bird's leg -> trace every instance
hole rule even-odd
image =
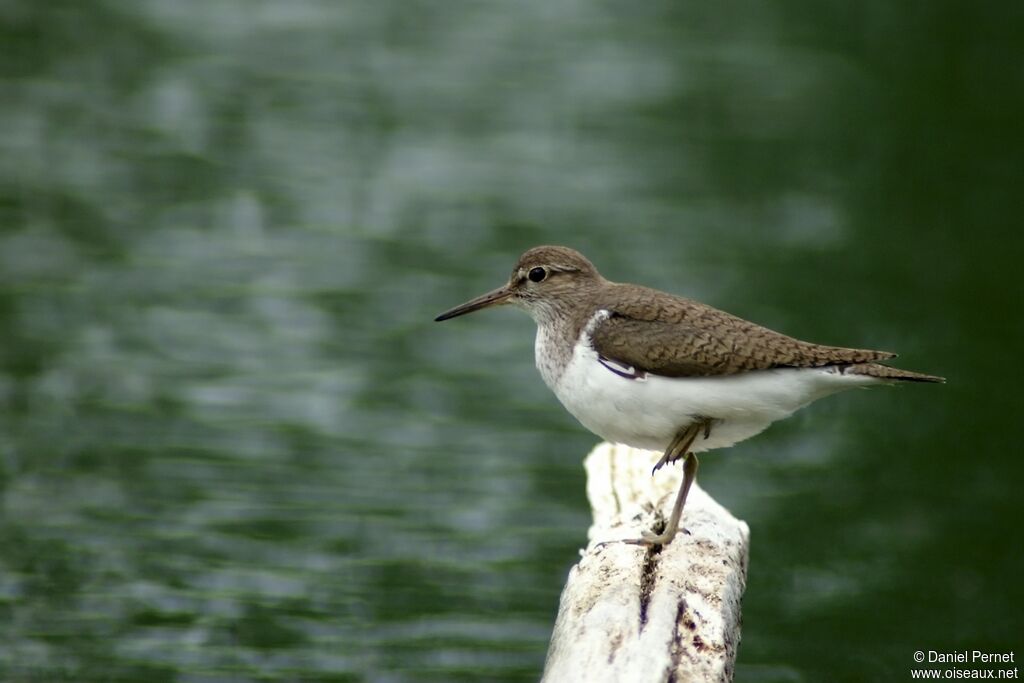
[[[705,440],[710,436],[711,420],[707,418],[702,418],[689,425],[677,435],[655,467],[654,472],[665,464],[671,463],[683,457],[683,480],[675,500],[672,512],[662,533],[658,535],[648,531],[641,532],[642,539],[628,540],[627,543],[643,545],[666,545],[672,541],[678,531],[682,512],[690,488],[695,480],[699,462],[695,454],[688,452],[696,438],[703,432]]]
[[[684,458],[683,470],[684,477],[675,501],[672,512],[663,532],[659,534],[655,534],[649,531],[641,531],[642,539],[638,542],[647,545],[667,545],[673,540],[678,531],[682,512],[690,488],[695,479],[699,463],[696,454],[688,453]]]

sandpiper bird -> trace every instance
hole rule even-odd
[[[850,388],[903,381],[942,382],[943,378],[894,368],[878,362],[894,357],[894,353],[818,345],[789,337],[701,303],[646,287],[607,281],[582,254],[565,246],[536,246],[520,256],[506,285],[440,314],[438,322],[491,306],[512,304],[525,309],[536,322],[535,362],[545,382],[576,420],[603,439],[639,448],[665,451],[653,470],[682,458],[684,478],[663,532],[642,532],[642,538],[630,542],[647,545],[666,545],[675,537],[686,496],[698,470],[697,452],[729,446],[758,434],[775,421],[824,396]]]

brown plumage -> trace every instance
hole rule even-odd
[[[574,339],[600,309],[612,314],[591,329],[591,343],[600,355],[641,371],[668,377],[686,377],[728,375],[771,368],[839,366],[843,371],[891,380],[942,382],[942,378],[893,368],[878,363],[896,356],[891,352],[820,345],[796,339],[693,300],[637,285],[610,282],[580,253],[566,247],[540,246],[521,255],[508,285],[524,298],[530,295],[525,281],[532,268],[547,268],[548,290],[545,295],[551,301],[552,315],[571,319],[573,324],[566,327]],[[571,305],[561,306],[556,280],[565,278]]]
[[[597,307],[611,311],[612,315],[596,327],[592,334],[593,347],[603,356],[651,373],[671,377],[726,375],[747,371],[784,367],[852,366],[857,373],[892,379],[910,379],[922,381],[941,381],[937,378],[906,372],[880,365],[876,362],[894,357],[890,352],[819,345],[790,337],[699,302],[666,294],[635,285],[615,284],[608,288],[610,296],[605,304],[598,303]]]

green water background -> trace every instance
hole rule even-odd
[[[908,680],[914,650],[1024,651],[1020,354],[1022,350],[1023,4],[1016,2],[578,2],[419,1],[0,1],[0,679],[13,681],[530,681],[539,675],[561,587],[590,522],[580,461],[596,440],[562,410],[532,367],[533,323],[514,311],[495,311],[436,326],[436,313],[501,283],[520,251],[541,242],[574,245],[611,277],[682,293],[812,341],[897,350],[904,367],[948,376],[949,384],[854,392],[822,401],[746,444],[703,458],[702,485],[751,526],[752,544],[737,681]]]

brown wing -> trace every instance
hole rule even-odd
[[[637,297],[616,297],[621,303],[600,307],[610,312],[610,316],[596,325],[591,334],[593,347],[600,355],[638,370],[671,377],[726,375],[752,370],[785,367],[815,367],[872,362],[893,357],[893,353],[817,345],[792,338],[703,304],[679,297],[658,297],[659,305],[651,306],[652,297],[641,295],[651,291],[632,285],[620,285],[625,294],[636,293]]]

